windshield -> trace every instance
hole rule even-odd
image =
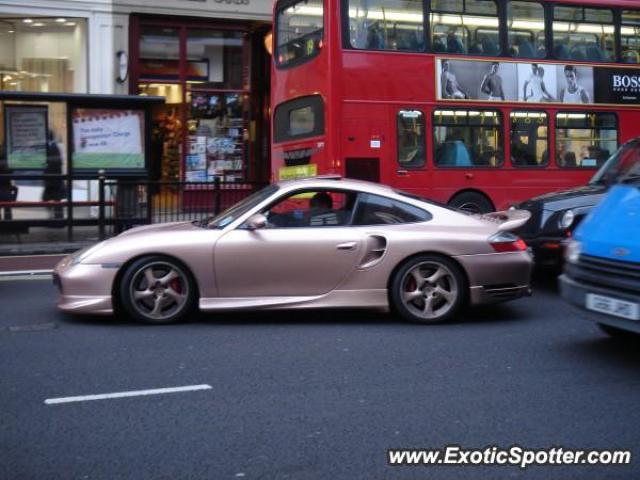
[[[627,143],[618,149],[596,173],[590,182],[591,185],[602,184],[608,185],[616,183],[627,183],[640,180],[640,140],[635,140]]]
[[[275,37],[276,43],[276,61],[279,66],[303,62],[317,55],[322,47],[323,33],[323,0],[302,0],[278,9],[276,15],[276,33]]]
[[[277,191],[279,187],[276,185],[270,185],[253,194],[214,217],[209,221],[207,226],[210,228],[214,228],[221,229],[228,225],[247,212]]]

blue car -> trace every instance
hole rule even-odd
[[[640,333],[640,162],[636,162],[637,168],[631,168],[617,186],[613,187],[600,203],[583,222],[575,232],[574,239],[568,246],[565,257],[565,272],[560,278],[561,295],[569,302],[584,310],[585,317],[599,324],[604,331],[612,335],[626,335],[630,332]]]

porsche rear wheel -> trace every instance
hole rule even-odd
[[[196,296],[195,284],[187,269],[174,260],[160,256],[151,256],[138,259],[126,269],[119,286],[120,302],[130,317],[141,322],[151,324],[165,324],[177,322],[181,320],[192,311]]]
[[[393,308],[406,320],[419,323],[436,323],[443,322],[455,316],[466,300],[468,290],[465,277],[459,266],[454,262],[443,256],[426,254],[412,258],[399,268],[392,279],[390,295]]]

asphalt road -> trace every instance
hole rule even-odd
[[[367,312],[315,312],[198,316],[194,322],[175,326],[147,327],[112,319],[66,317],[54,309],[55,291],[48,281],[0,281],[0,478],[7,479],[421,479],[640,479],[640,346],[612,341],[563,303],[550,283],[536,288],[534,297],[499,306],[466,312],[458,323],[427,327],[403,323],[392,316]],[[513,466],[436,466],[390,467],[387,463],[388,448],[441,448],[450,443],[470,448],[519,445],[528,448],[631,449],[636,457],[628,466],[535,466],[523,471]],[[207,390],[49,405],[43,402],[51,398],[203,384],[212,386]]]

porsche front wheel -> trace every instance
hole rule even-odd
[[[445,257],[437,255],[421,255],[411,259],[399,268],[392,279],[390,295],[393,307],[402,317],[410,321],[421,323],[436,323],[445,321],[453,317],[464,304],[467,294],[466,278],[458,265]]]
[[[134,319],[144,323],[153,324],[165,324],[180,321],[193,310],[196,295],[194,282],[188,270],[173,259],[157,256],[149,256],[137,260],[126,269],[120,283],[119,290],[120,302],[128,314]]]

